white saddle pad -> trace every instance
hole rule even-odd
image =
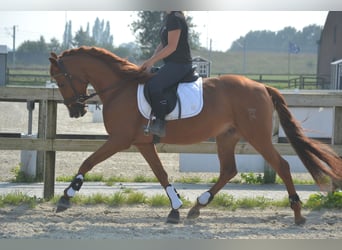
[[[188,83],[180,83],[178,87],[178,94],[180,99],[181,105],[181,118],[189,118],[195,116],[200,113],[203,107],[203,97],[202,78],[200,77],[194,82]],[[144,95],[144,84],[139,84],[138,87],[137,96],[138,106],[139,110],[143,116],[147,119],[149,119],[151,111],[151,107],[147,101]],[[174,120],[179,118],[179,107],[178,101],[173,111],[165,117],[165,120]]]

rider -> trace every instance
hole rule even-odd
[[[161,41],[151,58],[145,61],[142,65],[142,67],[149,72],[153,65],[160,60],[163,60],[164,64],[146,84],[151,100],[152,111],[156,118],[153,122],[150,128],[150,132],[160,137],[165,137],[165,117],[167,114],[167,101],[164,97],[163,94],[165,90],[180,81],[185,75],[191,71],[192,67],[192,61],[190,47],[188,39],[188,26],[183,12],[179,11],[171,11],[166,13],[160,32],[160,37]]]

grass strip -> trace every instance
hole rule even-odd
[[[72,204],[83,205],[88,205],[103,204],[112,206],[143,204],[155,207],[169,207],[170,205],[168,197],[163,194],[157,194],[152,196],[148,196],[141,192],[129,189],[125,189],[110,195],[106,195],[99,193],[88,195],[76,195],[72,200]],[[285,197],[280,200],[274,200],[263,197],[243,198],[235,198],[231,195],[222,193],[218,193],[214,198],[212,202],[207,206],[210,208],[219,208],[232,210],[241,209],[259,208],[264,209],[268,207],[289,207],[289,200]],[[342,209],[342,191],[339,192],[329,193],[325,195],[321,193],[312,194],[307,201],[303,203],[303,207],[307,209]],[[55,197],[49,201],[45,201],[42,199],[36,197],[32,197],[20,192],[15,192],[4,195],[0,195],[0,207],[10,206],[27,205],[33,208],[40,203],[49,202],[53,204],[57,203],[59,197]],[[190,207],[194,204],[186,199],[182,198],[184,208]]]

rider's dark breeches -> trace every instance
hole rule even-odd
[[[183,64],[168,62],[157,71],[156,75],[151,78],[146,84],[151,100],[152,111],[157,118],[164,120],[167,112],[167,103],[163,95],[164,91],[176,84],[190,71],[192,67],[191,63],[187,64]]]

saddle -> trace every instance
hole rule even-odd
[[[198,115],[201,111],[203,107],[203,79],[199,76],[196,81],[192,82],[182,82],[178,84],[177,94],[179,101],[176,100],[176,105],[174,109],[170,113],[166,115],[165,120],[174,120],[188,118]],[[151,113],[152,109],[150,104],[146,100],[144,93],[145,84],[139,84],[137,91],[137,99],[138,109],[143,117],[147,119],[152,119],[155,117],[151,117]]]
[[[186,74],[186,76],[181,79],[181,80],[171,87],[166,89],[165,90],[164,96],[167,101],[168,105],[167,110],[167,114],[171,113],[175,108],[178,102],[179,114],[179,120],[181,116],[181,104],[177,91],[178,87],[180,83],[188,83],[195,82],[199,77],[198,73],[196,71],[196,66],[193,66],[191,70]],[[151,98],[147,90],[147,88],[144,88],[144,95],[149,105],[151,105]],[[155,67],[150,71],[153,73],[157,72],[160,68]]]

